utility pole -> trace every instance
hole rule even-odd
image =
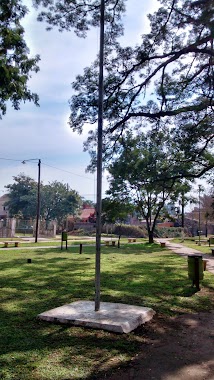
[[[105,5],[104,0],[101,0],[100,7],[100,41],[99,64],[99,87],[98,110],[98,134],[97,157],[97,189],[96,212],[96,251],[95,274],[95,311],[99,311],[100,307],[100,267],[101,245],[101,220],[102,198],[102,149],[103,143],[102,139],[103,129],[103,98],[104,94],[103,77],[104,55],[104,19]]]
[[[39,158],[38,163],[38,176],[37,193],[37,207],[36,224],[35,239],[35,243],[37,243],[38,239],[39,224],[40,214],[40,185],[41,169],[41,161]]]
[[[41,179],[40,181],[41,175],[41,160],[39,159],[34,158],[32,159],[23,160],[22,163],[24,164],[29,161],[33,161],[38,160],[38,175],[37,192],[37,204],[36,221],[35,240],[35,243],[37,243],[38,239],[39,226],[40,212],[40,189]]]

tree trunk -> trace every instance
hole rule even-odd
[[[154,240],[153,231],[149,231],[148,233],[149,237],[149,243],[154,243]]]

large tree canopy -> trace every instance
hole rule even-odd
[[[153,120],[168,116],[172,117],[185,113],[192,117],[195,112],[206,111],[209,115],[213,104],[213,73],[214,51],[213,47],[214,27],[214,5],[212,0],[193,1],[161,0],[162,5],[157,12],[149,16],[151,29],[150,33],[142,36],[142,43],[134,47],[121,48],[118,44],[117,51],[111,55],[106,56],[105,66],[107,74],[105,88],[105,103],[106,117],[110,123],[112,132],[135,117],[146,117]],[[97,97],[96,91],[87,99],[92,83],[92,78],[96,79],[97,73],[96,64],[90,68],[86,69],[84,77],[78,77],[74,86],[80,100],[80,94],[84,99],[84,107],[81,111],[80,102],[76,108],[79,116],[84,114],[85,100],[90,111],[94,104],[93,100]],[[148,89],[150,84],[155,85],[156,98],[154,102],[146,102],[151,95]],[[77,127],[73,113],[72,118],[73,124]],[[87,79],[87,83],[83,82],[83,78]],[[81,118],[77,121],[82,125]],[[93,118],[88,120],[94,122]]]
[[[28,11],[26,7],[22,5],[22,0],[1,0],[0,3],[0,118],[6,113],[7,105],[7,101],[11,101],[13,108],[17,110],[20,106],[20,101],[32,101],[38,106],[38,95],[30,91],[27,85],[31,72],[37,72],[39,69],[37,64],[39,60],[39,56],[32,58],[29,57],[29,50],[24,39],[24,30],[21,24],[21,21]]]
[[[213,45],[214,31],[214,0],[160,0],[162,5],[157,12],[149,16],[151,29],[149,33],[143,35],[141,44],[133,47],[121,47],[118,43],[114,49],[105,56],[104,112],[105,126],[105,152],[112,153],[111,147],[115,148],[115,142],[124,131],[134,127],[138,129],[146,125],[159,130],[164,128],[166,124],[177,130],[177,139],[197,159],[205,150],[209,151],[212,146],[214,135],[214,51]],[[73,88],[76,93],[70,100],[71,113],[70,118],[70,127],[80,132],[86,123],[94,124],[97,120],[97,97],[98,67],[97,62],[86,68],[83,75],[79,75],[73,84]],[[96,132],[91,132],[90,137],[84,149],[90,149],[96,139]],[[213,164],[208,166],[205,170],[209,170]]]
[[[38,17],[38,21],[45,21],[48,25],[47,29],[49,30],[56,26],[60,31],[67,30],[73,30],[80,37],[86,37],[87,33],[90,28],[99,26],[100,20],[100,0],[69,0],[71,1],[63,0],[33,0],[34,7],[44,6]],[[115,42],[115,38],[123,34],[123,26],[120,19],[125,11],[125,0],[105,0],[105,9],[106,31],[106,43],[110,43]]]
[[[124,131],[134,127],[138,129],[146,125],[160,130],[167,124],[177,129],[177,138],[186,149],[197,160],[200,155],[204,153],[204,148],[208,152],[213,141],[214,131],[214,50],[213,46],[214,30],[214,0],[159,0],[161,6],[154,14],[149,15],[150,25],[150,32],[142,36],[141,44],[124,47],[120,46],[118,37],[122,34],[121,18],[125,9],[126,0],[106,0],[105,4],[106,8],[106,23],[104,103],[105,136],[104,149],[107,158],[112,154],[115,143]],[[34,0],[35,4],[45,6],[45,10],[40,14],[39,19],[47,22],[50,28],[56,26],[61,30],[75,28],[77,35],[85,36],[89,27],[98,25],[100,4],[100,0],[90,0],[86,2],[82,0],[69,1],[49,0]],[[93,124],[97,122],[98,92],[98,60],[89,67],[85,68],[83,75],[79,75],[73,85],[74,94],[70,100],[70,126],[81,133],[85,123]],[[95,154],[92,148],[96,141],[96,132],[91,131],[88,141],[84,147],[91,152],[93,160]],[[203,169],[205,173],[213,165],[209,165]]]

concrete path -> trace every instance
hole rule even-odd
[[[155,239],[155,241],[161,243],[161,242],[165,242],[166,243],[166,247],[168,248],[177,254],[181,256],[187,257],[189,255],[196,255],[194,254],[200,255],[198,254],[202,255],[203,259],[207,260],[207,263],[206,270],[214,274],[214,256],[202,253],[201,251],[187,247],[182,244],[172,242],[171,239],[162,238],[160,239]]]

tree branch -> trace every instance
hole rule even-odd
[[[188,106],[179,108],[175,110],[161,111],[155,113],[147,112],[131,112],[126,115],[123,119],[116,123],[113,127],[108,130],[108,132],[112,133],[118,128],[122,125],[124,125],[129,119],[139,117],[143,117],[155,120],[156,119],[160,119],[160,118],[169,116],[170,117],[178,115],[182,113],[192,112],[196,111],[198,112],[203,110],[207,108],[208,107],[214,106],[214,100],[210,101],[212,102],[208,101],[195,105]]]

